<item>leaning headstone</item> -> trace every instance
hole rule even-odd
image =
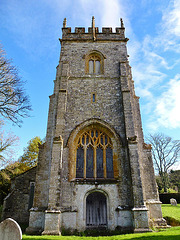
[[[176,199],[172,198],[170,200],[170,204],[174,206],[177,206],[177,202]]]
[[[14,220],[10,218],[7,219],[0,223],[0,240],[21,240],[22,238],[22,232],[20,227],[18,223]]]

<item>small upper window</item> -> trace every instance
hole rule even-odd
[[[95,52],[94,52],[90,54],[85,57],[86,59],[86,73],[88,74],[92,74],[96,75],[103,74],[103,73],[104,58],[101,53]]]
[[[90,74],[94,74],[98,75],[96,74],[101,74],[101,67],[100,60],[99,58],[95,56],[91,56],[89,60],[89,72]]]

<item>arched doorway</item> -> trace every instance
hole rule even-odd
[[[87,198],[86,199],[86,226],[89,227],[96,227],[94,228],[101,227],[106,227],[107,225],[107,205],[106,196],[103,194],[99,192],[94,192],[90,194],[89,194]]]

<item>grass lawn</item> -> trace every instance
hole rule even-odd
[[[180,240],[180,226],[176,227],[173,227],[169,229],[163,230],[158,232],[154,232],[137,234],[129,234],[112,236],[108,236],[90,237],[69,236],[29,236],[23,235],[23,240],[102,240],[130,240]],[[176,206],[172,206],[169,204],[163,204],[162,207],[163,217],[170,217],[180,221],[180,203]]]
[[[87,237],[69,236],[29,236],[23,235],[23,240],[102,240],[127,240],[180,240],[180,227],[175,227],[168,229],[158,232],[145,233],[137,234],[129,234],[123,235],[109,236],[91,237]]]
[[[172,217],[179,221],[180,221],[180,204],[177,204],[177,206],[172,206],[169,204],[162,204],[162,209],[163,217]]]

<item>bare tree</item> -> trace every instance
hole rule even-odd
[[[179,161],[180,145],[180,141],[178,140],[173,140],[172,138],[161,133],[160,133],[152,135],[150,133],[149,136],[147,138],[148,142],[152,145],[152,154],[155,167],[158,172],[162,182],[164,190],[164,192],[167,192],[168,184],[168,172],[173,165],[177,162]]]
[[[28,113],[31,108],[28,97],[25,93],[23,86],[24,83],[18,75],[18,72],[16,68],[11,63],[11,61],[6,58],[6,54],[0,45],[0,115],[18,125],[20,125],[22,121],[22,118],[30,116],[28,114]]]
[[[13,162],[14,151],[14,147],[16,146],[19,140],[19,138],[13,134],[9,132],[8,133],[4,131],[2,131],[2,121],[0,124],[0,169]]]

